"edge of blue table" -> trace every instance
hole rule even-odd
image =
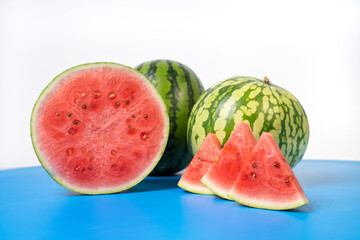
[[[360,161],[341,161],[303,160],[293,169],[311,203],[296,209],[285,211],[276,211],[251,208],[215,196],[192,194],[176,186],[180,176],[162,177],[148,177],[139,184],[123,193],[104,195],[80,195],[64,188],[51,179],[42,167],[33,167],[0,171],[0,239],[157,239],[312,239],[360,239]]]

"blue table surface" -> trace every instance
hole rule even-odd
[[[192,194],[176,186],[180,176],[162,177],[148,177],[139,184],[123,193],[106,195],[80,195],[62,187],[50,178],[42,167],[35,167],[0,171],[0,239],[70,239],[74,238],[87,239],[260,239],[360,239],[360,162],[338,161],[322,161],[304,160],[293,169],[310,202],[309,204],[293,210],[277,211],[250,208],[213,196]]]

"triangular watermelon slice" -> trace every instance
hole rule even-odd
[[[263,132],[252,152],[250,156],[243,165],[237,178],[228,195],[232,199],[242,204],[253,207],[267,209],[282,210],[295,208],[306,204],[309,202],[303,191],[290,166],[270,133]]]
[[[217,138],[215,134],[209,132],[201,145],[199,151],[195,155],[178,183],[178,186],[190,192],[202,194],[206,194],[213,195],[214,193],[204,186],[200,181],[203,176],[214,161],[218,155],[222,148],[220,143]]]
[[[217,161],[214,162],[201,180],[201,181],[206,187],[219,196],[226,199],[230,199],[227,194],[231,188],[235,181],[238,175],[242,165],[245,160],[250,154],[256,142],[256,140],[253,134],[249,125],[245,122],[241,122],[237,124],[230,137],[219,154]]]

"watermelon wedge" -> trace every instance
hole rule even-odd
[[[34,149],[41,164],[53,179],[63,186],[76,192],[88,194],[101,194],[119,192],[135,185],[147,176],[154,168],[160,159],[166,146],[169,130],[169,119],[164,101],[155,88],[147,78],[135,70],[117,63],[92,63],[77,66],[65,71],[53,79],[43,91],[34,106],[31,118],[31,136]]]
[[[292,209],[307,204],[309,202],[291,168],[271,134],[263,131],[250,156],[243,165],[239,174],[234,184],[228,194],[230,198],[244,205],[259,208],[279,210]]]
[[[213,195],[214,193],[204,186],[200,181],[203,176],[214,161],[218,155],[222,147],[215,134],[209,132],[200,147],[199,151],[195,155],[178,183],[178,186],[190,192],[202,194],[206,194]]]
[[[227,194],[231,188],[234,183],[245,160],[250,154],[256,142],[256,140],[252,132],[250,127],[247,123],[243,122],[239,122],[236,126],[232,133],[230,137],[219,154],[217,160],[210,167],[201,180],[202,183],[209,189],[217,195],[221,197],[226,199],[230,199]]]

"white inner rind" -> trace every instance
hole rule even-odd
[[[223,187],[221,186],[216,186],[214,182],[210,181],[206,176],[206,173],[201,180],[201,181],[207,188],[215,194],[225,199],[232,200],[227,196],[227,192],[225,191],[223,191]]]
[[[286,210],[296,208],[304,205],[309,203],[309,202],[306,197],[299,196],[298,198],[293,200],[281,202],[278,200],[273,201],[265,199],[260,199],[250,198],[234,191],[230,191],[228,194],[229,198],[236,201],[237,202],[247,206],[258,208],[274,210]]]
[[[201,194],[214,195],[214,193],[209,189],[205,186],[198,185],[194,185],[185,181],[181,179],[178,183],[178,186],[190,192]]]

